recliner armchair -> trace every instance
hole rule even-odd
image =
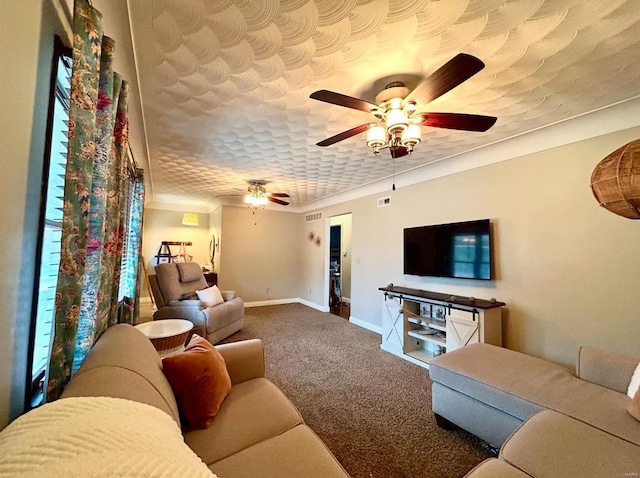
[[[233,291],[221,291],[225,302],[214,306],[208,306],[197,298],[195,291],[204,289],[208,287],[200,266],[192,261],[185,263],[174,263],[160,264],[155,267],[155,276],[149,276],[150,281],[158,309],[153,315],[154,320],[169,319],[169,318],[190,320],[194,325],[194,333],[206,337],[209,342],[215,344],[241,329],[244,324],[244,301]]]

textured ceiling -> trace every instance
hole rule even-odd
[[[151,200],[187,204],[210,204],[214,198],[246,191],[248,179],[265,179],[269,191],[290,193],[292,204],[300,206],[391,175],[392,164],[387,152],[375,157],[365,143],[363,134],[325,148],[315,146],[316,142],[372,119],[370,114],[311,100],[308,96],[317,89],[327,89],[371,101],[389,80],[402,79],[411,88],[461,51],[477,56],[486,64],[486,69],[428,105],[430,110],[498,116],[497,124],[485,134],[423,127],[423,142],[412,154],[394,161],[396,173],[579,115],[640,95],[640,2],[636,0],[394,0],[129,0],[129,8],[148,139]]]

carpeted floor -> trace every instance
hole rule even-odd
[[[262,338],[265,348],[267,377],[280,387],[299,409],[305,421],[323,440],[353,478],[379,478],[461,477],[474,466],[491,455],[484,443],[464,431],[446,431],[437,427],[431,411],[431,383],[427,370],[380,350],[380,336],[328,313],[322,313],[300,304],[247,308],[244,329],[224,341],[229,342],[250,338]]]

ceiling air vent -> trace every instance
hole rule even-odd
[[[389,197],[386,197],[382,198],[378,198],[377,201],[377,205],[378,207],[382,207],[389,206],[391,203],[391,198]]]
[[[319,212],[313,213],[311,214],[307,214],[305,217],[305,221],[306,223],[320,220],[323,218],[323,212],[321,211]]]

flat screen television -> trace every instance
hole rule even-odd
[[[491,225],[489,219],[416,227],[404,229],[404,274],[422,276],[469,279],[489,280],[493,279]]]

